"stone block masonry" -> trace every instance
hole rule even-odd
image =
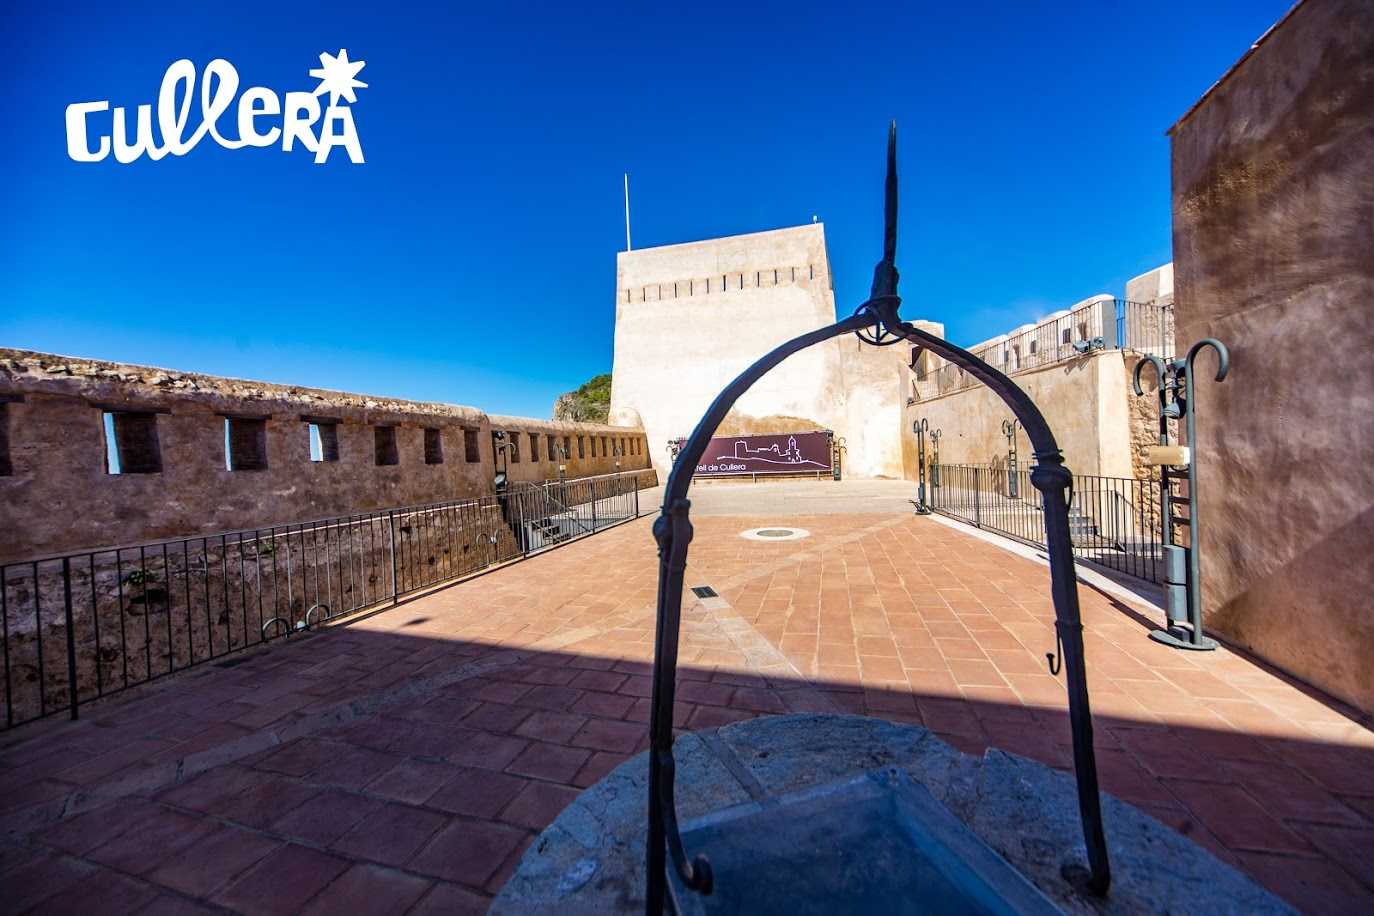
[[[496,467],[493,432],[518,439],[519,451],[507,454],[512,481],[557,479],[559,461],[549,443],[566,439],[572,448],[563,462],[568,479],[649,467],[643,432],[635,428],[491,416],[473,407],[411,401],[229,378],[0,348],[0,564],[84,550],[265,526],[491,494]]]

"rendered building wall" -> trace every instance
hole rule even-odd
[[[1374,619],[1368,599],[1369,558],[1374,551],[1374,345],[1374,6],[1366,0],[1309,0],[1300,4],[1172,129],[1173,216],[1179,346],[1212,335],[1228,345],[1234,363],[1225,383],[1212,383],[1213,356],[1201,356],[1196,402],[1203,594],[1206,625],[1280,667],[1366,710],[1374,710]]]

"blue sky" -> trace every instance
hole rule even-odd
[[[555,5],[365,3],[73,4],[19,0],[0,9],[0,174],[0,344],[236,376],[473,405],[495,412],[547,416],[554,396],[611,367],[615,252],[624,247],[621,172],[631,172],[634,245],[643,247],[806,223],[816,214],[825,224],[841,314],[862,301],[880,248],[882,155],[887,120],[900,123],[903,223],[899,254],[905,317],[943,320],[953,341],[970,344],[1099,291],[1119,293],[1127,279],[1170,259],[1168,128],[1286,9],[1290,0],[1187,2],[803,4]],[[339,149],[321,166],[304,150],[225,149],[206,139],[183,157],[78,163],[67,158],[63,115],[68,103],[108,99],[113,107],[156,103],[163,72],[173,60],[227,58],[246,86],[309,92],[322,50],[366,61],[353,113],[367,163],[353,166]],[[219,122],[227,137],[237,135],[234,107]]]

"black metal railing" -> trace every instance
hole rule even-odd
[[[1065,361],[1099,349],[1126,350],[1171,359],[1174,355],[1173,306],[1169,304],[1139,303],[1127,300],[1106,298],[1090,302],[1061,316],[973,351],[974,355],[1008,375]],[[946,363],[916,382],[923,397],[933,397],[972,387],[980,383],[968,371],[952,363]]]
[[[1162,544],[1163,530],[1159,513],[1159,481],[1155,479],[1133,479],[1075,474],[1069,507],[1070,534],[1075,556],[1132,576],[1157,583],[1163,580]],[[942,465],[930,469],[929,506],[936,512],[1041,548],[1046,544],[1041,494],[1030,485],[1031,469],[1010,472],[1002,466]]]
[[[66,711],[74,718],[81,704],[360,611],[397,601],[402,597],[639,517],[639,489],[657,483],[652,469],[560,482],[512,484],[501,494],[125,547],[94,550],[0,566],[0,637],[3,641],[5,729]]]

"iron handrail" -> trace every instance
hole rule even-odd
[[[593,530],[583,522],[579,513],[571,506],[551,494],[550,485],[560,485],[556,482],[545,481],[542,486],[544,497],[551,503],[569,516],[579,529],[587,531]],[[593,500],[597,497],[593,493]]]
[[[3,658],[3,730],[64,712],[77,719],[80,705],[338,618],[369,610],[534,552],[515,530],[548,510],[537,485],[524,500],[517,484],[512,517],[502,519],[500,497],[494,495],[149,543],[75,551],[69,554],[0,564],[0,647]],[[645,471],[623,472],[624,488],[602,478],[586,488],[608,511],[567,539],[583,537],[639,515],[638,493]]]
[[[972,350],[973,355],[1010,374],[1030,371],[1081,358],[1094,349],[1092,342],[1101,337],[1102,348],[1171,358],[1173,351],[1172,326],[1173,305],[1168,303],[1140,302],[1118,298],[1094,300],[1055,319]],[[977,380],[967,377],[962,367],[951,361],[922,372],[918,365],[916,375],[917,395],[939,396],[971,388]]]
[[[1146,581],[1161,583],[1163,571],[1161,560],[1165,539],[1157,506],[1149,504],[1147,496],[1160,485],[1160,477],[1132,478],[1076,474],[1070,508],[1074,522],[1092,524],[1092,533],[1075,532],[1074,555]],[[946,485],[934,489],[927,508],[944,515],[1034,546],[1046,545],[1041,497],[1029,484],[1029,470],[1017,471],[1021,487],[1017,497],[1007,495],[998,484],[1008,474],[1003,469],[985,465],[950,464],[939,466]]]

